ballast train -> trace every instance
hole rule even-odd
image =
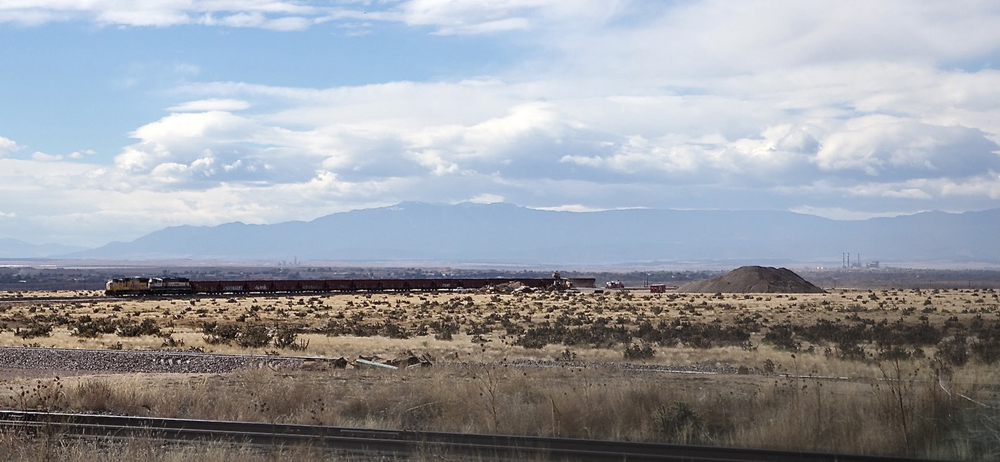
[[[115,278],[107,281],[105,295],[110,296],[158,296],[212,294],[276,294],[301,293],[441,291],[468,289],[477,289],[509,283],[534,289],[582,287],[594,287],[595,279],[591,278],[562,279],[558,277],[548,278],[430,278],[408,279],[331,279],[297,280],[194,281],[186,278]]]

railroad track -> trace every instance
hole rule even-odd
[[[69,303],[76,302],[84,302],[109,300],[109,297],[97,296],[27,296],[17,297],[5,296],[0,298],[0,303],[36,303],[59,302],[65,302]]]
[[[623,461],[692,461],[855,462],[919,461],[894,457],[728,448],[650,443],[516,436],[366,429],[340,427],[119,416],[18,411],[0,411],[0,428],[14,428],[26,431],[75,437],[120,438],[152,438],[174,441],[210,441],[272,446],[308,445],[338,452],[372,455],[405,457],[416,454],[442,454],[448,457],[547,460]]]

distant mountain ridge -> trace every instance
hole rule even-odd
[[[563,212],[536,210],[503,203],[446,205],[406,202],[394,206],[335,213],[307,222],[288,222],[269,225],[225,224],[212,227],[179,226],[157,231],[128,243],[117,242],[66,257],[94,259],[179,259],[279,260],[374,261],[589,264],[662,261],[763,260],[767,261],[838,262],[844,252],[859,253],[865,261],[950,261],[1000,263],[1000,209],[961,213],[928,212],[905,216],[854,221],[841,221],[790,212],[772,211],[692,211],[637,209],[590,212]]]
[[[42,245],[31,244],[20,240],[7,238],[0,238],[0,258],[46,258],[84,250],[84,247],[71,246],[56,244],[40,244]]]

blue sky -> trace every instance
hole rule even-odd
[[[90,246],[134,238],[167,226],[308,220],[334,212],[393,204],[405,200],[449,203],[502,201],[535,208],[584,211],[634,207],[791,210],[845,220],[939,210],[957,212],[997,207],[1000,194],[1000,6],[995,1],[922,2],[680,1],[417,1],[147,0],[137,7],[113,0],[19,0],[0,2],[0,237]]]

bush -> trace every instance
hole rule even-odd
[[[88,338],[95,338],[103,334],[107,334],[114,333],[117,329],[117,324],[113,319],[105,318],[92,319],[89,315],[84,315],[77,318],[71,334],[73,336]]]
[[[146,335],[158,335],[160,332],[160,328],[153,319],[147,318],[140,323],[136,323],[133,321],[124,321],[120,323],[117,330],[117,334],[122,337],[136,337]]]
[[[202,330],[205,335],[204,339],[206,343],[213,345],[220,344],[230,344],[235,340],[239,333],[239,328],[235,325],[219,325],[216,321],[203,324]]]
[[[632,343],[625,347],[624,354],[623,353],[625,359],[636,360],[642,360],[654,358],[655,353],[654,349],[648,344],[643,344],[641,345]]]
[[[970,348],[975,358],[982,363],[991,364],[1000,362],[1000,333],[992,337],[981,338],[971,344],[971,348]]]
[[[236,338],[236,341],[239,346],[247,348],[260,348],[266,346],[270,343],[272,338],[265,326],[255,325],[248,325],[241,328]]]
[[[793,335],[793,329],[791,325],[785,324],[772,326],[769,330],[763,337],[763,341],[772,344],[779,349],[794,352],[799,350],[800,343],[795,341]]]
[[[949,340],[945,340],[938,344],[938,350],[935,357],[949,365],[962,366],[968,362],[969,356],[965,334],[957,334]]]
[[[276,348],[287,348],[296,351],[300,351],[305,350],[308,346],[308,341],[303,342],[297,341],[298,334],[297,329],[289,327],[283,327],[278,329],[274,336],[273,343]]]
[[[17,328],[15,334],[24,339],[39,337],[48,337],[52,330],[52,325],[43,323],[33,323],[24,329]]]
[[[838,343],[837,346],[838,353],[840,358],[845,360],[862,361],[866,361],[870,359],[862,346],[855,341],[851,340],[845,340]]]

